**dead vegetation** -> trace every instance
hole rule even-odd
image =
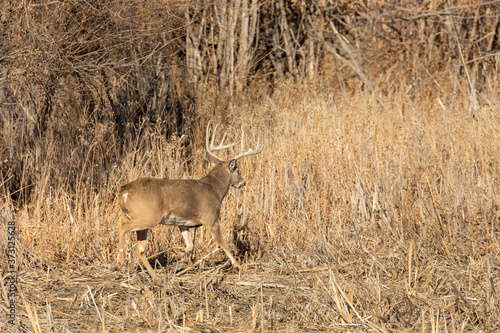
[[[8,240],[8,221],[15,221],[16,315],[17,330],[29,332],[175,332],[260,331],[493,332],[500,329],[498,290],[500,262],[499,229],[500,106],[498,102],[498,3],[459,2],[455,4],[375,2],[370,7],[354,2],[333,6],[326,1],[306,9],[299,2],[220,1],[207,6],[173,1],[170,7],[154,0],[148,8],[139,2],[109,1],[96,8],[84,2],[11,2],[0,11],[5,40],[1,65],[0,238]],[[241,127],[261,132],[268,150],[238,165],[248,185],[241,191],[231,191],[223,203],[221,218],[222,233],[245,270],[234,271],[205,229],[198,229],[193,259],[175,260],[169,249],[183,244],[178,228],[158,227],[150,232],[148,254],[162,282],[155,285],[130,250],[126,268],[115,272],[119,220],[123,219],[115,198],[118,185],[139,177],[200,178],[209,168],[203,148],[207,121],[216,118],[228,132]],[[11,331],[9,321],[10,281],[8,241],[0,243],[1,276],[0,329]],[[235,65],[245,55],[246,71]],[[248,32],[239,30],[248,17]],[[237,67],[240,76],[227,77]],[[248,43],[239,49],[245,35]]]

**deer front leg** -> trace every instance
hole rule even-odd
[[[227,246],[223,239],[221,235],[220,230],[218,223],[215,223],[214,226],[207,226],[218,244],[224,251],[230,260],[233,266],[241,270],[241,266],[236,260],[231,253],[227,248]]]
[[[147,229],[145,230],[141,230],[137,231],[137,242],[135,251],[142,263],[146,268],[150,276],[155,280],[159,280],[159,278],[149,263],[145,255],[147,244],[147,234],[148,230]]]
[[[189,232],[189,228],[185,227],[179,227],[179,229],[180,229],[185,242],[186,246],[183,250],[180,251],[181,255],[185,255],[187,253],[191,252],[194,246],[190,231]]]

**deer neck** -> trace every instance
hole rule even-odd
[[[211,187],[212,191],[217,195],[221,202],[222,202],[229,189],[231,180],[231,175],[228,171],[223,169],[222,165],[216,165],[205,177],[201,179],[204,183]]]

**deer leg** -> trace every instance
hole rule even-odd
[[[183,255],[192,251],[194,244],[193,246],[193,242],[189,228],[180,226],[179,229],[180,229],[185,242],[186,246],[184,249],[180,251],[181,255]]]
[[[149,274],[154,280],[158,280],[159,278],[149,263],[145,255],[147,244],[147,234],[148,230],[147,229],[145,230],[141,230],[137,231],[137,239],[136,250],[135,250],[137,255],[143,264],[146,268]]]
[[[144,229],[143,224],[138,220],[121,220],[118,227],[119,239],[118,250],[117,265],[117,269],[121,269],[123,267],[125,255],[125,235],[126,233],[135,229]]]
[[[124,263],[124,258],[125,238],[125,232],[123,229],[123,223],[126,221],[120,221],[118,230],[119,234],[118,254],[117,263],[117,268],[118,270],[122,268]]]
[[[218,223],[215,223],[215,225],[211,227],[212,226],[207,226],[211,232],[213,237],[214,237],[218,244],[224,251],[230,260],[233,266],[238,267],[236,268],[241,269],[240,265],[236,260],[231,253],[227,248],[227,246],[224,241],[221,235],[220,230]]]
[[[198,227],[196,227],[194,228],[193,243],[193,251],[191,253],[191,260],[195,259],[194,258],[195,250],[194,246],[196,238],[196,232]]]

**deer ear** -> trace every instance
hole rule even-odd
[[[235,171],[237,168],[236,160],[231,160],[228,166],[229,169],[231,173]]]

